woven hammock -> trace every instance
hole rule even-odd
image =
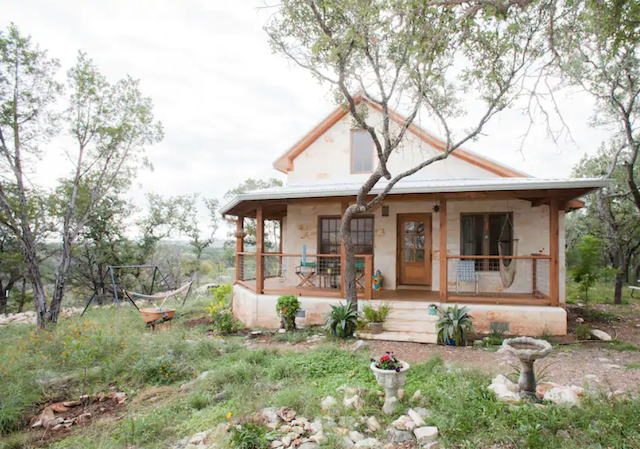
[[[513,283],[515,279],[516,273],[516,259],[500,259],[499,264],[500,277],[504,288],[509,288]],[[513,240],[513,256],[517,255],[518,240]],[[498,242],[498,251],[500,256],[503,257],[502,245]],[[510,262],[507,266],[506,261],[509,260]]]
[[[147,295],[131,291],[125,290],[125,294],[129,295],[133,299],[145,300],[152,301],[157,301],[162,300],[162,304],[155,309],[161,309],[168,298],[173,297],[185,292],[191,287],[192,281],[187,283],[175,290],[165,292],[161,292],[154,295]]]

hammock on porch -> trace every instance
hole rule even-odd
[[[501,259],[499,261],[499,268],[501,281],[504,288],[509,288],[514,282],[517,270],[516,269],[516,259]],[[503,256],[502,243],[501,239],[507,224],[508,223],[511,229],[511,235],[514,236],[514,229],[508,214],[504,223],[498,240],[498,253],[501,258]],[[513,243],[513,256],[517,255],[518,243],[518,239],[513,239],[512,237],[511,243]]]

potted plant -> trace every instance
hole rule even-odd
[[[341,302],[338,306],[331,306],[332,310],[327,319],[324,329],[339,338],[347,338],[353,335],[357,327],[358,317],[358,313],[355,305],[350,300],[344,306]]]
[[[410,366],[408,363],[400,360],[391,352],[386,352],[386,354],[378,359],[371,359],[371,363],[370,368],[373,372],[378,383],[385,391],[385,402],[383,406],[383,410],[386,414],[390,414],[394,413],[398,400],[398,389],[406,384],[406,373]]]
[[[296,325],[295,320],[301,308],[300,302],[297,296],[293,295],[285,295],[278,298],[276,306],[276,310],[281,318],[281,327],[289,331],[296,330]]]
[[[469,309],[465,306],[460,309],[456,303],[455,307],[448,307],[446,310],[438,309],[440,318],[437,324],[438,332],[438,340],[442,343],[454,346],[461,346],[465,345],[465,332],[473,332],[473,319],[469,313]]]
[[[362,308],[365,319],[369,324],[372,334],[379,334],[382,332],[383,324],[392,309],[391,304],[385,302],[376,309],[371,304],[367,304]]]

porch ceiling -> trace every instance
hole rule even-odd
[[[444,200],[491,200],[518,199],[530,201],[534,207],[549,203],[550,198],[556,198],[562,209],[574,209],[582,207],[583,203],[577,199],[608,184],[607,180],[597,179],[542,180],[528,178],[518,179],[478,180],[472,182],[468,180],[442,181],[399,183],[386,198],[385,202],[435,201]],[[251,217],[256,217],[256,207],[262,206],[265,219],[280,219],[287,215],[287,205],[305,203],[326,203],[353,202],[360,185],[323,185],[288,187],[250,192],[237,196],[220,211],[225,215]],[[376,188],[371,194],[378,193]]]

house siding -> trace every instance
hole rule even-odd
[[[549,206],[532,207],[528,201],[518,200],[498,200],[494,201],[448,201],[447,249],[448,255],[460,255],[460,215],[464,213],[491,212],[513,212],[514,236],[518,241],[517,255],[549,254]],[[430,213],[432,217],[432,290],[439,290],[440,253],[439,242],[439,215],[432,210],[437,202],[389,202],[389,217],[382,217],[381,207],[372,212],[374,219],[374,271],[379,269],[384,277],[384,289],[397,289],[396,276],[397,254],[397,214],[410,213]],[[284,223],[284,252],[290,254],[300,254],[304,244],[308,254],[317,254],[318,230],[318,217],[330,215],[339,216],[341,212],[340,203],[307,205],[295,204],[289,205],[286,219]],[[516,279],[512,286],[506,289],[502,286],[499,272],[482,272],[480,276],[480,291],[502,293],[527,293],[531,289],[533,272],[530,260],[518,260]],[[537,263],[538,286],[543,293],[548,293],[549,261],[542,260]],[[565,263],[564,252],[560,251],[560,269],[560,303],[565,303]],[[449,290],[455,290],[455,259],[449,262]],[[559,219],[560,239],[560,248],[564,248],[564,214],[561,210]]]
[[[353,125],[351,115],[346,115],[313,143],[293,161],[293,170],[287,174],[287,185],[305,185],[355,183],[364,182],[370,174],[351,174],[351,132]],[[450,157],[425,168],[408,178],[412,180],[439,179],[481,179],[498,177],[499,176],[451,155]],[[441,152],[413,134],[407,133],[401,145],[389,159],[388,168],[392,174],[398,174]],[[369,116],[367,122],[372,126],[379,126],[383,116],[376,110],[369,106]],[[393,121],[392,128],[397,133],[398,125]],[[374,168],[377,163],[374,157]]]

